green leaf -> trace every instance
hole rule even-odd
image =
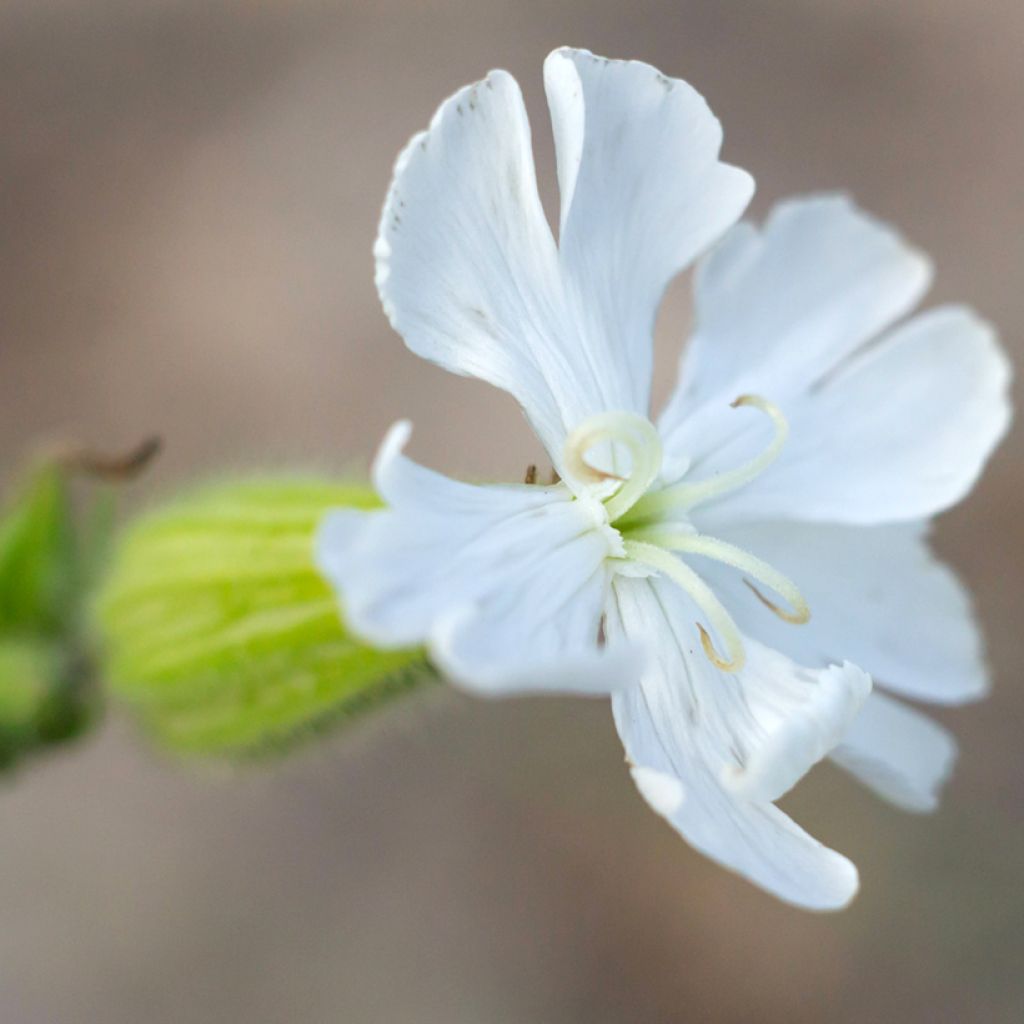
[[[39,722],[42,711],[49,701],[53,679],[58,675],[60,659],[59,652],[54,644],[31,639],[1,639],[0,644],[0,765],[5,767],[15,761],[20,754],[37,745],[39,738]]]
[[[78,568],[70,499],[65,478],[55,465],[39,467],[29,478],[28,485],[0,519],[0,632],[23,632],[53,636],[62,635],[70,628],[76,617],[79,588]]]
[[[316,570],[313,559],[314,534],[324,513],[334,507],[374,508],[379,502],[367,486],[310,479],[262,479],[216,485],[146,516],[129,530],[115,549],[113,568],[100,593],[97,618],[106,647],[106,679],[111,693],[131,705],[157,740],[179,753],[244,756],[284,747],[329,723],[346,718],[431,675],[420,650],[377,651],[352,638],[343,627],[334,594]]]
[[[37,466],[20,492],[0,516],[0,767],[7,768],[29,753],[78,735],[93,718],[96,706],[89,684],[89,663],[82,634],[84,591],[82,540],[78,535],[66,477],[58,465],[50,463]]]
[[[33,637],[0,636],[0,767],[8,767],[22,756],[45,746],[65,741],[78,736],[94,716],[95,704],[86,686],[87,678],[83,661],[69,652],[62,642]]]

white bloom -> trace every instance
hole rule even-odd
[[[949,306],[892,326],[913,308],[928,283],[929,265],[894,234],[837,197],[783,203],[761,229],[736,222],[753,192],[750,176],[719,161],[720,126],[696,91],[642,63],[605,61],[582,51],[558,50],[545,63],[545,81],[554,127],[562,211],[557,245],[538,200],[527,120],[516,81],[500,70],[452,97],[399,157],[376,248],[378,288],[390,320],[412,350],[454,372],[487,380],[516,397],[546,447],[561,483],[480,487],[447,479],[403,457],[409,426],[394,426],[375,461],[374,480],[387,508],[333,513],[321,531],[318,560],[339,591],[350,627],[380,646],[426,644],[436,664],[460,685],[484,694],[537,690],[612,694],[615,717],[640,792],[692,845],[784,899],[811,908],[841,907],[858,887],[854,865],[808,836],[772,803],[828,752],[884,795],[908,807],[930,807],[953,752],[945,732],[890,697],[871,695],[869,675],[842,658],[851,657],[897,693],[949,703],[977,696],[985,677],[966,601],[950,574],[929,560],[922,522],[965,495],[1008,422],[1007,367],[989,329],[967,310]],[[654,317],[666,283],[729,229],[696,274],[696,329],[682,364],[680,382],[656,427],[648,420]]]

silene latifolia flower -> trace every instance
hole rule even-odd
[[[926,547],[927,519],[964,496],[1008,424],[1008,367],[990,328],[965,307],[947,306],[905,319],[930,282],[929,262],[893,232],[840,197],[813,197],[781,203],[761,228],[737,222],[754,190],[749,174],[719,161],[721,129],[699,93],[649,66],[563,49],[550,55],[543,70],[554,130],[562,211],[556,243],[538,197],[527,117],[515,79],[500,70],[449,98],[398,159],[375,250],[379,293],[392,324],[414,352],[458,374],[484,379],[517,399],[552,459],[558,482],[483,486],[455,481],[414,464],[402,454],[411,427],[393,426],[372,469],[384,510],[333,512],[320,529],[318,563],[339,591],[348,626],[380,648],[424,644],[436,665],[459,686],[484,694],[542,691],[611,695],[615,720],[641,795],[694,847],[785,900],[814,909],[847,904],[859,884],[854,864],[809,836],[773,804],[826,754],[883,796],[912,811],[932,808],[955,755],[952,739],[938,725],[887,693],[939,703],[965,702],[984,692],[985,671],[966,596]],[[656,423],[650,419],[653,324],[666,283],[704,252],[695,274],[695,328],[682,360],[678,385]]]

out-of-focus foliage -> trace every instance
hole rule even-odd
[[[0,766],[7,767],[31,750],[78,735],[89,720],[93,702],[89,679],[89,658],[84,634],[82,610],[97,556],[104,543],[106,516],[94,518],[93,525],[84,528],[75,516],[66,472],[56,461],[36,467],[0,519]],[[108,495],[95,498],[94,510],[106,509]]]
[[[372,508],[378,501],[367,486],[307,479],[262,479],[215,485],[150,514],[131,527],[115,550],[113,566],[98,599],[98,619],[105,644],[104,676],[112,694],[132,704],[156,740],[178,753],[231,756],[251,755],[286,746],[324,725],[346,718],[430,674],[422,654],[416,650],[378,652],[349,637],[341,624],[336,599],[313,565],[313,539],[321,516],[332,507]]]

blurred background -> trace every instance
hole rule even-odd
[[[166,454],[132,496],[139,507],[213,471],[248,467],[338,469],[364,462],[391,421],[405,414],[416,423],[412,454],[453,473],[516,477],[539,453],[513,402],[479,385],[443,375],[407,353],[380,313],[372,282],[371,241],[395,154],[449,92],[498,65],[519,77],[531,111],[546,199],[554,197],[551,146],[540,78],[543,55],[563,42],[648,61],[697,85],[726,125],[725,157],[758,176],[757,214],[791,192],[843,187],[935,256],[939,272],[933,300],[966,300],[999,326],[1018,363],[1024,353],[1024,135],[1023,8],[1017,0],[778,0],[355,2],[336,0],[6,0],[0,7],[0,469],[7,480],[33,444],[63,436],[118,450],[155,431],[167,440]],[[972,500],[941,521],[937,543],[973,589],[987,632],[996,685],[990,701],[941,715],[961,739],[961,761],[940,813],[920,819],[890,809],[827,766],[815,772],[787,804],[798,820],[860,865],[863,891],[847,913],[821,917],[792,911],[690,851],[635,795],[605,704],[555,700],[479,703],[441,689],[412,698],[366,725],[264,769],[228,772],[184,768],[150,749],[125,717],[113,714],[97,737],[30,765],[0,792],[0,1017],[11,1024],[270,1022],[613,1022],[1018,1021],[1024,1018],[1024,774],[1021,763],[1024,567],[1024,443],[1019,433],[1004,444]],[[659,390],[664,396],[686,317],[684,290],[674,290],[662,318]]]

